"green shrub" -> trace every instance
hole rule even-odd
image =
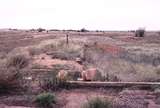
[[[7,67],[14,67],[20,69],[24,68],[25,67],[29,64],[29,60],[26,56],[25,58],[25,55],[14,55],[10,57],[9,56],[6,62]]]
[[[110,102],[106,100],[102,99],[98,97],[97,97],[95,98],[94,98],[90,100],[88,100],[88,102],[83,105],[82,108],[112,108],[112,106]]]
[[[54,94],[48,93],[44,93],[40,94],[36,97],[35,101],[38,105],[39,107],[44,108],[51,108],[53,105],[54,104],[56,103],[56,98]]]

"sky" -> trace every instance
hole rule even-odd
[[[85,28],[89,30],[134,30],[140,27],[144,27],[148,30],[160,30],[160,16],[159,12],[160,8],[160,0],[0,0],[0,28],[14,28],[25,29],[38,28],[40,27],[48,29],[78,29]]]

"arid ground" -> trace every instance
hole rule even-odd
[[[70,88],[69,85],[62,84],[60,86],[54,83],[53,79],[57,76],[58,72],[64,70],[67,74],[66,76],[59,76],[64,80],[65,77],[65,81],[75,81],[79,79],[83,80],[81,73],[88,69],[95,69],[99,74],[90,79],[95,81],[130,82],[160,82],[160,32],[146,32],[144,37],[135,37],[135,32],[133,31],[87,31],[83,32],[77,31],[59,31],[51,30],[39,32],[36,30],[1,30],[0,33],[0,108],[9,108],[38,107],[35,101],[36,95],[40,94],[43,92],[50,92],[56,95],[56,103],[53,107],[60,108],[82,108],[82,105],[86,103],[90,98],[99,97],[109,100],[113,104],[113,108],[160,108],[160,86],[154,86],[147,88],[131,87],[113,88],[115,87],[102,88],[90,88],[86,87],[82,88]],[[24,106],[22,107],[15,107],[17,106]]]

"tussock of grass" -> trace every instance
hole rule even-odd
[[[23,83],[22,85],[23,80],[21,75],[20,70],[19,70],[15,68],[1,68],[0,71],[0,93],[3,93],[1,94],[5,93],[12,92],[23,88]]]
[[[83,107],[80,108],[112,108],[111,102],[103,99],[99,97],[98,97],[88,100],[88,102],[81,106]]]
[[[37,96],[35,100],[35,101],[38,105],[40,108],[51,108],[54,106],[52,105],[56,103],[56,96],[54,94],[48,93],[43,93],[38,95]]]
[[[14,67],[20,69],[24,68],[25,67],[29,64],[29,59],[24,55],[11,55],[13,56],[9,56],[7,59],[6,64],[7,67]]]

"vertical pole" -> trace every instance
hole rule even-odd
[[[67,37],[69,37],[67,33],[66,35],[66,43],[68,46],[69,42],[69,38]]]
[[[83,48],[83,58],[84,62],[86,59],[86,55],[87,47],[89,47],[85,44]]]

